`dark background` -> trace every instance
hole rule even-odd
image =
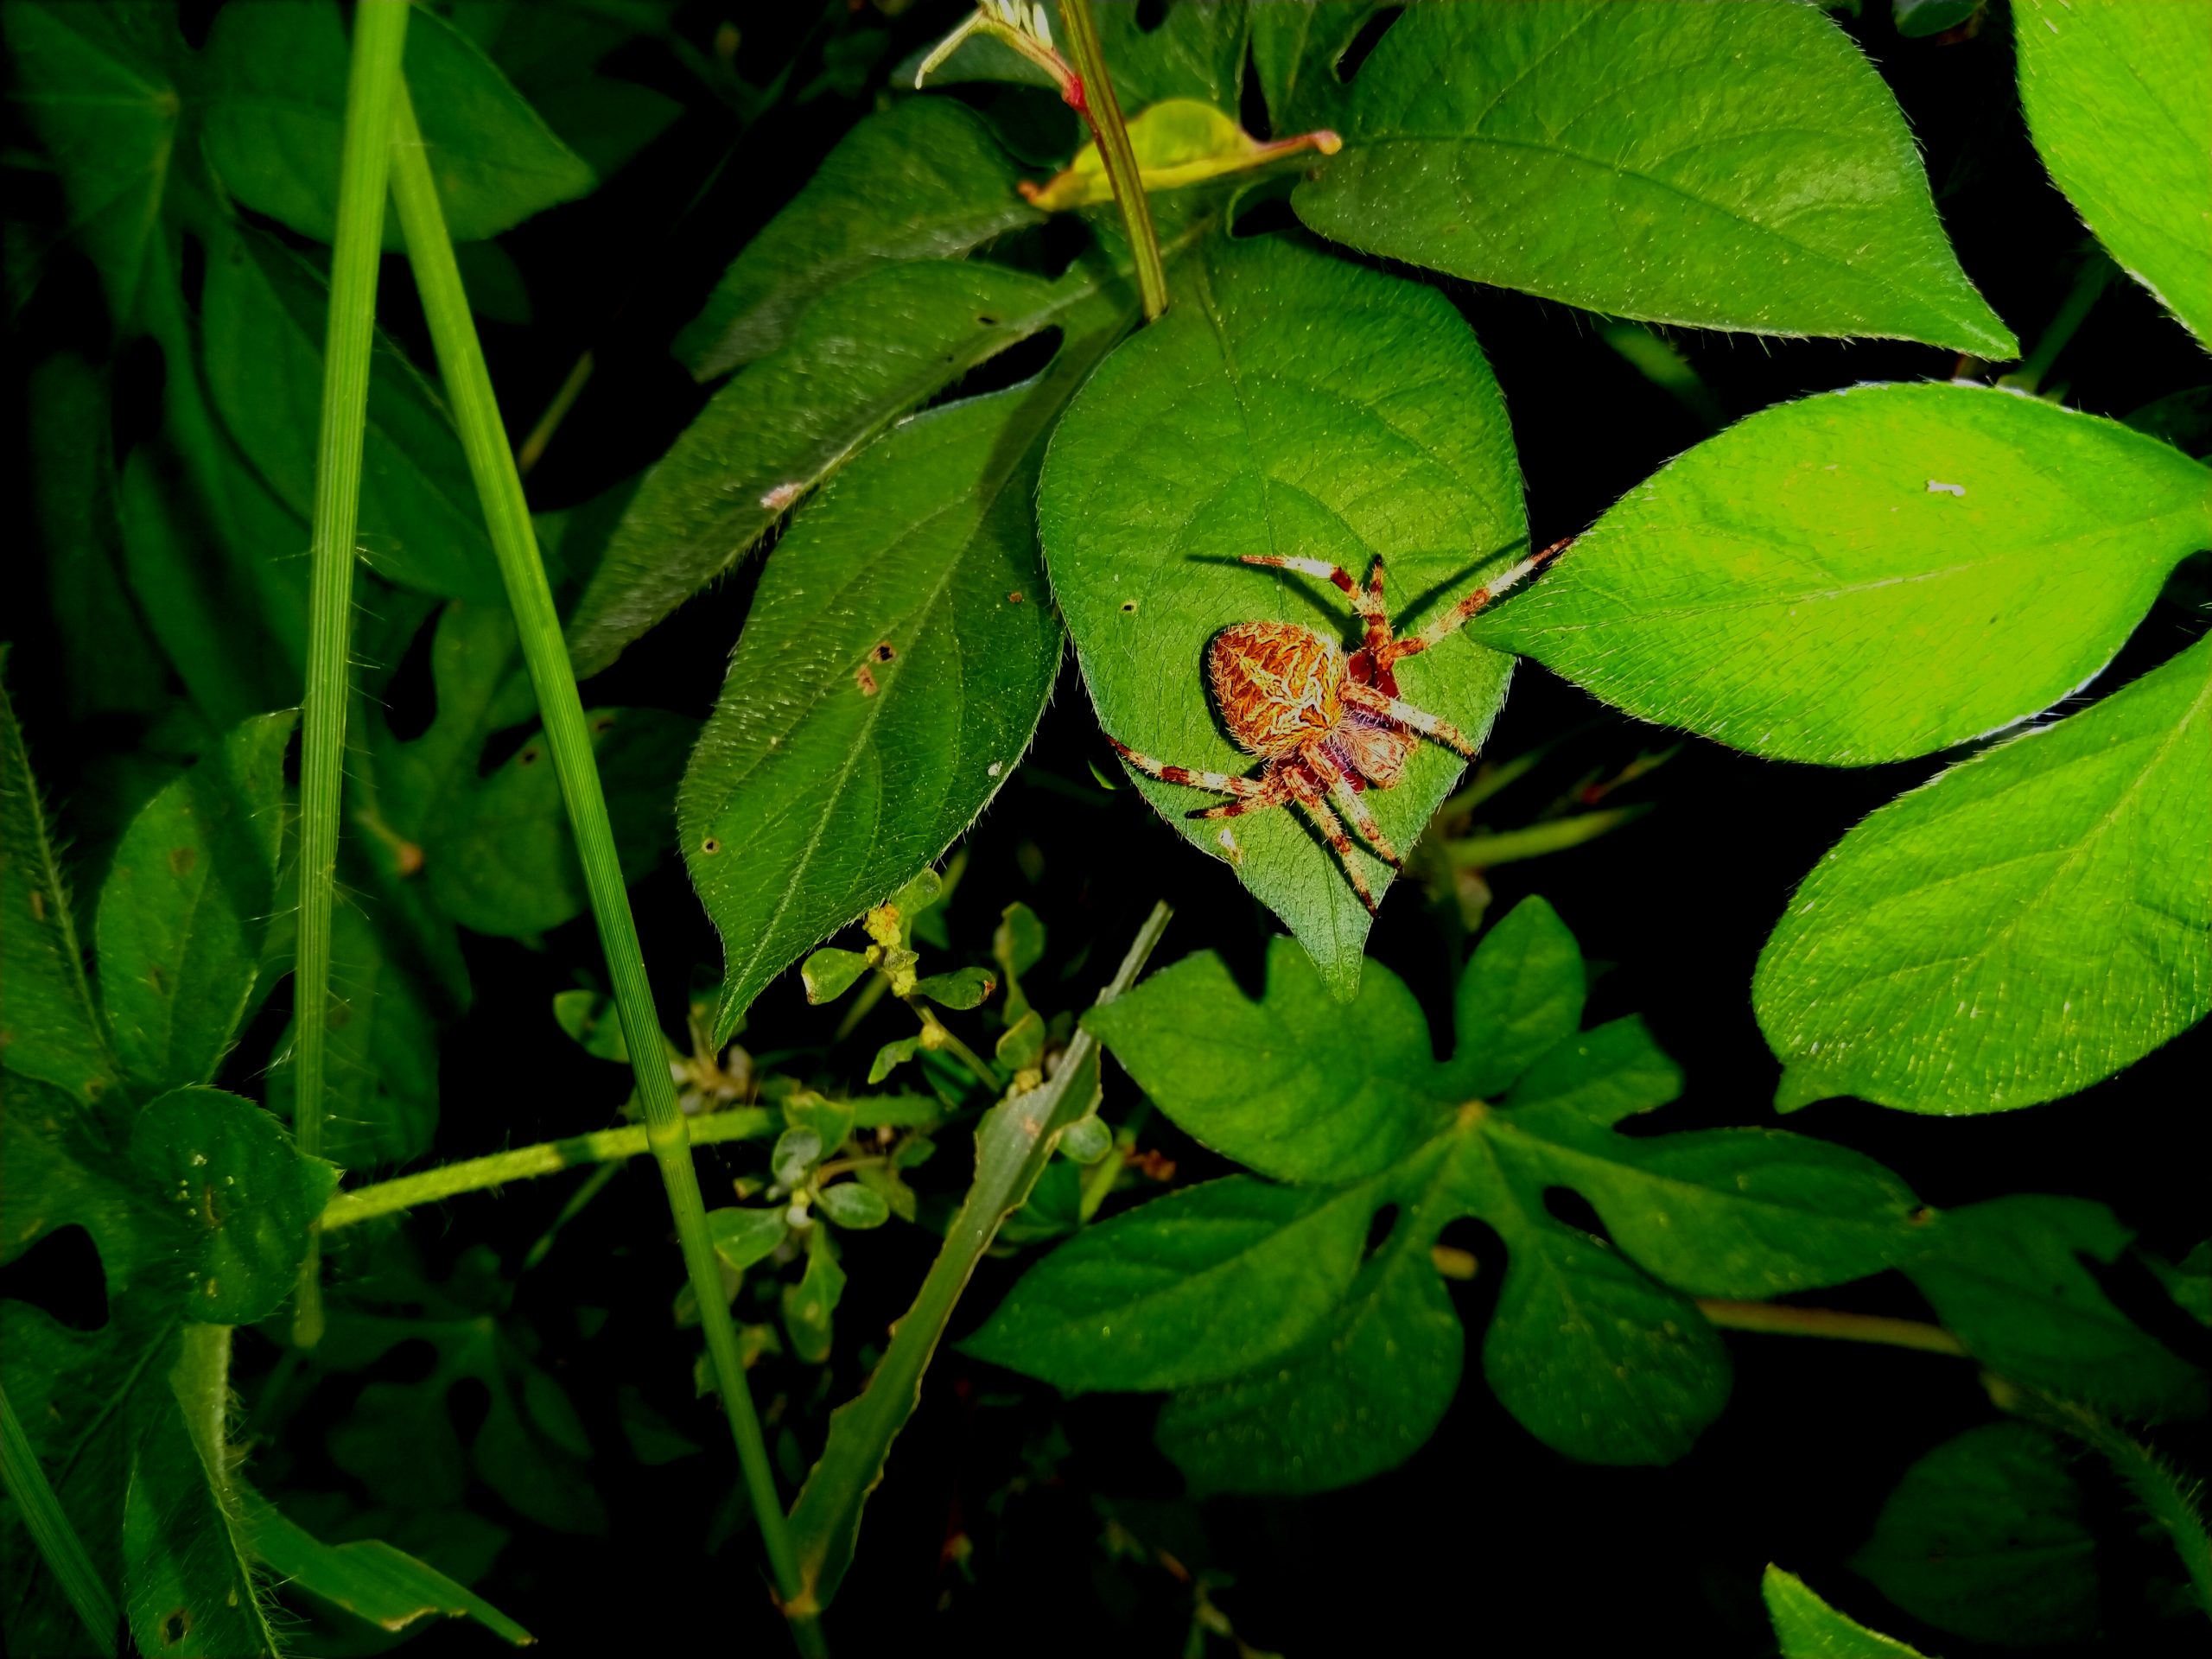
[[[1842,1566],[1905,1465],[1946,1437],[1994,1416],[1969,1364],[1912,1352],[1734,1336],[1735,1398],[1690,1458],[1662,1471],[1580,1467],[1544,1450],[1488,1397],[1473,1351],[1458,1405],[1431,1446],[1394,1475],[1323,1498],[1190,1503],[1150,1440],[1151,1399],[1077,1400],[944,1351],[868,1514],[858,1563],[828,1624],[840,1651],[1178,1653],[1190,1628],[1191,1592],[1157,1559],[1115,1560],[1101,1544],[1109,1518],[1154,1551],[1235,1580],[1211,1594],[1254,1647],[1298,1656],[1401,1650],[1771,1652],[1756,1586],[1776,1560],[1872,1624],[1956,1659],[1975,1644],[1916,1626]],[[883,16],[693,0],[678,30],[703,46],[728,16],[744,29],[737,68],[758,84],[790,61],[804,86],[842,53],[863,64],[823,93],[779,104],[748,129],[652,54],[620,67],[684,99],[690,112],[604,189],[504,238],[531,283],[534,324],[486,327],[496,384],[519,433],[588,346],[600,371],[531,481],[542,509],[580,503],[654,461],[704,397],[665,352],[725,261],[795,191],[906,54],[957,20],[949,3]],[[750,1530],[719,1525],[735,1470],[709,1406],[689,1396],[696,1335],[669,1327],[677,1264],[659,1183],[643,1163],[620,1174],[518,1291],[517,1308],[585,1414],[613,1527],[607,1539],[556,1535],[472,1495],[516,1533],[480,1590],[560,1655],[702,1646],[783,1651]],[[1623,796],[1657,810],[1591,847],[1493,872],[1494,918],[1529,892],[1552,899],[1604,974],[1591,1018],[1641,1012],[1690,1080],[1660,1128],[1767,1122],[1777,1070],[1750,1014],[1750,970],[1792,887],[1847,827],[1945,760],[1840,772],[1765,762],[1695,741]],[[949,910],[956,952],[982,961],[1000,907],[1021,898],[1046,920],[1053,947],[1030,989],[1046,1008],[1085,1003],[1156,896],[1178,910],[1156,963],[1212,945],[1254,977],[1272,923],[1211,861],[1191,855],[1134,795],[1093,781],[1116,773],[1071,664],[1031,757],[969,838],[969,867]],[[1882,1159],[1938,1206],[2036,1190],[2100,1198],[2170,1255],[2210,1231],[2202,1163],[2186,1149],[2212,1046],[2200,1028],[2118,1078],[2063,1103],[1990,1118],[1942,1121],[1831,1101],[1789,1122]],[[2066,298],[2092,246],[2027,145],[2001,5],[1967,39],[1906,41],[1876,3],[1849,27],[1898,93],[1964,267],[2029,346]],[[1516,428],[1536,544],[1575,531],[1706,428],[1605,346],[1586,314],[1510,293],[1447,283],[1495,365]],[[467,1156],[605,1122],[626,1092],[620,1071],[582,1060],[544,1016],[550,997],[596,969],[589,923],[575,923],[537,950],[467,935],[478,1005],[445,1041],[439,1158]],[[1674,335],[1729,417],[1851,382],[1998,373],[1920,345],[1773,340],[1681,331]],[[2049,377],[2077,408],[2120,416],[2205,377],[2203,357],[2141,289],[2115,280]],[[1524,821],[1585,772],[1669,742],[1524,663],[1487,753],[1498,760],[1580,733],[1484,815],[1500,826]],[[591,700],[706,711],[748,601],[757,559],[604,677]],[[70,729],[40,629],[14,627],[10,681],[64,828],[98,838],[103,760],[139,734]],[[2202,1652],[2201,1630],[2152,1611],[2171,1554],[2137,1535],[2109,1481],[2085,1466],[2104,1545],[2103,1653]],[[846,1398],[919,1280],[930,1240],[897,1225],[852,1239],[828,1400]],[[461,1202],[411,1224],[434,1267],[488,1243],[511,1274],[573,1188],[572,1177]],[[755,1005],[744,1042],[851,1080],[906,1016],[890,1005],[827,1056],[836,1010],[807,1009],[791,976]],[[673,1029],[685,976],[711,983],[719,949],[672,860],[635,895]],[[95,286],[48,282],[12,341],[9,406],[21,466],[24,375],[50,350],[105,351]],[[1371,948],[1435,1009],[1449,1006],[1450,946],[1410,890],[1387,903]],[[316,1449],[365,1379],[332,1377],[283,1428],[290,1475],[308,1486],[344,1484]],[[612,1401],[627,1382],[709,1451],[652,1470],[626,1456]],[[2092,693],[2155,665],[2203,629],[2202,596],[2177,584]],[[810,1459],[827,1410],[816,1372],[772,1363],[754,1375],[763,1404]],[[1454,1230],[1485,1270],[1452,1291],[1471,1337],[1484,1329],[1503,1254],[1478,1223]],[[1926,1316],[1896,1278],[1834,1292],[1832,1304]],[[415,1639],[420,1655],[493,1652],[484,1632],[454,1624]],[[386,322],[421,342],[403,263],[385,268]],[[969,1329],[1020,1265],[988,1262],[954,1327]],[[1155,1117],[1145,1141],[1201,1176],[1209,1158]],[[250,1403],[276,1351],[244,1336],[238,1379]],[[702,1155],[709,1198],[759,1154]],[[957,1191],[963,1149],[953,1131],[927,1181]],[[429,696],[420,652],[392,691],[400,710]],[[1135,1096],[1109,1066],[1106,1116],[1117,1120]],[[612,1310],[588,1341],[570,1316],[579,1306]],[[213,6],[193,4],[188,34],[200,38]],[[2120,1274],[2122,1306],[2156,1306]],[[2172,1448],[2204,1467],[2202,1438]]]

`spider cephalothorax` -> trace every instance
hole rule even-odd
[[[1395,638],[1383,607],[1383,563],[1378,556],[1364,589],[1343,569],[1314,559],[1246,555],[1245,563],[1284,568],[1332,581],[1350,596],[1363,625],[1363,643],[1348,653],[1333,639],[1298,624],[1262,621],[1235,624],[1217,633],[1207,649],[1207,671],[1215,699],[1231,740],[1264,762],[1256,779],[1170,766],[1109,739],[1128,764],[1160,779],[1236,797],[1226,804],[1192,811],[1193,818],[1227,818],[1278,805],[1295,805],[1311,817],[1337,855],[1360,899],[1371,913],[1376,902],[1353,857],[1351,839],[1327,801],[1333,798],[1376,855],[1395,869],[1402,862],[1360,796],[1367,789],[1395,786],[1419,737],[1425,736],[1471,758],[1474,746],[1454,726],[1399,699],[1394,665],[1443,641],[1491,601],[1566,549],[1562,541],[1523,561],[1472,593],[1417,635]]]

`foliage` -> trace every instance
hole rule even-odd
[[[2201,1496],[2208,1249],[2167,1137],[2212,1008],[2212,646],[2205,643],[2212,0],[1376,7],[1364,0],[932,0],[771,9],[657,0],[7,0],[6,282],[26,478],[0,716],[0,1390],[7,1649],[180,1653],[376,1652],[448,1618],[454,1640],[620,1646],[643,1620],[806,1651],[911,1648],[932,1605],[946,1645],[1220,1652],[1355,1645],[1447,1600],[1570,1649],[1610,1611],[1503,1570],[1569,1527],[1599,1543],[1633,1639],[1843,1656],[2041,1643],[2175,1651],[2212,1578]],[[1564,553],[1394,673],[1396,696],[1499,750],[1474,764],[1436,741],[1345,794],[1407,857],[1349,856],[1389,906],[1377,920],[1299,812],[1195,818],[1223,796],[1111,765],[1105,740],[1192,772],[1254,772],[1208,695],[1208,645],[1233,623],[1290,622],[1349,650],[1359,618],[1334,582],[1247,556],[1334,566],[1408,639],[1583,522]],[[1845,1096],[1802,1133],[1757,1121]],[[1180,960],[1144,976],[1173,910]],[[1694,1572],[1709,1609],[1656,1593]]]

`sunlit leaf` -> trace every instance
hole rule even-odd
[[[1942,234],[1911,137],[1891,94],[1853,44],[1814,6],[1784,3],[1682,6],[1662,0],[1580,0],[1574,4],[1412,7],[1361,67],[1342,130],[1346,150],[1293,197],[1300,219],[1317,231],[1363,251],[1622,316],[1770,334],[1890,336],[1921,340],[2002,359],[2017,353],[2015,339],[1968,283]]]
[[[2212,642],[2202,641],[2084,712],[1985,752],[1879,810],[1850,832],[1809,874],[1762,954],[1752,991],[1762,1028],[1787,1067],[1777,1099],[1785,1109],[1842,1093],[1926,1113],[1977,1113],[2028,1105],[2071,1093],[2118,1071],[2201,1019],[2212,1004]]]
[[[218,14],[200,63],[202,143],[226,188],[245,205],[319,242],[332,241],[336,224],[340,143],[346,92],[346,47],[337,6],[329,0],[228,7]],[[415,17],[405,43],[405,75],[419,117],[449,232],[459,242],[493,237],[546,207],[584,195],[597,183],[591,168],[559,140],[473,41],[432,10]],[[397,251],[405,245],[395,215],[385,216],[385,246]]]
[[[2094,676],[2126,639],[2178,560],[2212,540],[2212,473],[2173,450],[2110,422],[1993,389],[1925,385],[1859,387],[1766,410],[1675,460],[1617,505],[1525,594],[1472,625],[1487,644],[1526,653],[1630,712],[1764,755],[1858,766],[1926,753],[1987,733],[2053,703]]]
[[[1447,1071],[1452,1087],[1471,1097],[1502,1095],[1544,1052],[1580,1029],[1586,990],[1583,959],[1573,937],[1548,902],[1531,897],[1484,932],[1459,981],[1455,999],[1456,1052]]]
[[[1923,1659],[1918,1651],[1897,1640],[1869,1630],[1827,1605],[1797,1577],[1770,1564],[1763,1576],[1763,1596],[1783,1659]]]
[[[2028,1423],[2000,1422],[1970,1429],[1928,1452],[1908,1469],[1884,1504],[1871,1537],[1850,1564],[1905,1612],[1940,1630],[2007,1647],[2084,1640],[2098,1624],[2098,1588],[2094,1548],[2067,1449]]]
[[[1172,99],[1149,107],[1127,123],[1127,134],[1146,192],[1167,191],[1246,173],[1303,153],[1334,154],[1339,146],[1333,133],[1301,135],[1267,143],[1251,137],[1230,116],[1211,105],[1194,99]],[[1052,213],[1112,200],[1112,188],[1095,142],[1085,145],[1066,168],[1040,187],[1024,181],[1022,194],[1038,209]]]
[[[283,758],[296,718],[289,711],[248,720],[142,810],[124,837],[100,895],[96,928],[102,1001],[123,1061],[148,1093],[210,1078],[232,1044],[252,996],[275,903],[277,866],[284,825]]]
[[[1502,400],[1472,334],[1439,294],[1279,238],[1208,242],[1178,275],[1178,302],[1163,319],[1121,346],[1083,389],[1053,437],[1037,513],[1053,585],[1103,727],[1116,741],[1168,765],[1242,774],[1255,763],[1224,734],[1205,687],[1207,644],[1225,626],[1262,619],[1297,622],[1342,640],[1357,638],[1348,603],[1327,582],[1238,563],[1244,554],[1325,558],[1363,580],[1377,556],[1389,561],[1388,606],[1401,632],[1424,623],[1526,549],[1519,477]],[[1336,996],[1353,995],[1370,918],[1325,841],[1288,807],[1218,823],[1185,816],[1224,797],[1132,773],[1141,791],[1188,840],[1221,859],[1298,934]],[[1399,668],[1401,696],[1480,741],[1502,701],[1510,660],[1455,638]],[[1366,795],[1382,830],[1402,850],[1411,846],[1465,765],[1450,749],[1422,742],[1395,786]],[[1362,850],[1354,855],[1378,894],[1391,872]]]
[[[722,276],[699,316],[679,334],[672,349],[699,379],[710,378],[769,353],[791,338],[808,307],[840,283],[887,262],[955,258],[1008,231],[1039,221],[1040,215],[1015,193],[1020,173],[981,117],[951,99],[927,97],[904,100],[855,124],[781,213],[747,245]]]
[[[2204,208],[2212,194],[2212,9],[2206,0],[2161,0],[2158,4],[2119,4],[2111,0],[2019,0],[2014,20],[2023,108],[2038,150],[2056,181],[2115,259],[2212,350],[2212,218]]]

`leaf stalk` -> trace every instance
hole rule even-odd
[[[1077,79],[1067,98],[1090,127],[1129,240],[1146,321],[1156,321],[1166,309],[1168,299],[1161,254],[1141,173],[1105,61],[1090,0],[1061,0],[1060,13]]]

